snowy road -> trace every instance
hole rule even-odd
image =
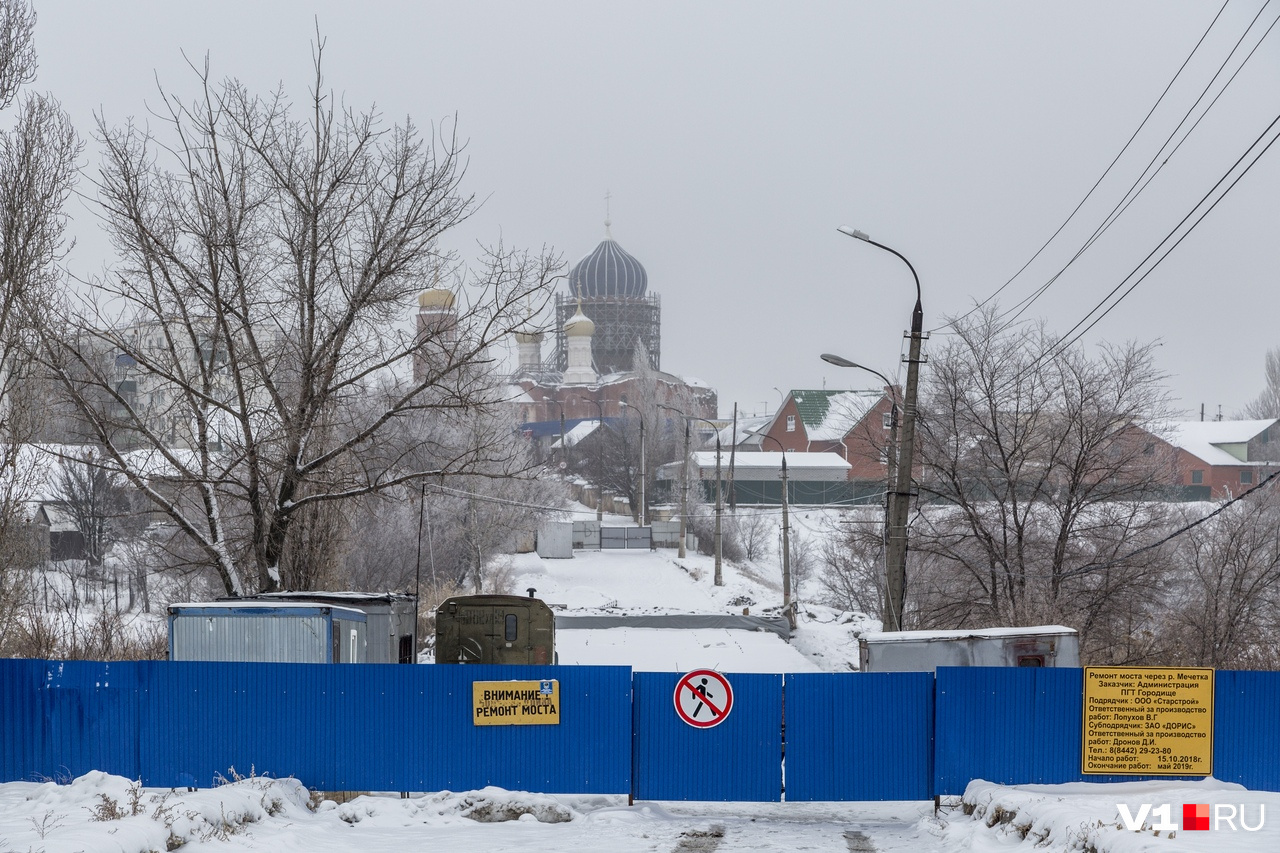
[[[0,784],[0,853],[116,853],[257,851],[261,853],[414,853],[425,850],[476,853],[776,853],[1036,853],[1094,850],[1104,853],[1251,853],[1280,850],[1280,823],[1265,824],[1263,814],[1280,814],[1280,794],[1250,791],[1221,781],[1001,786],[979,781],[969,784],[962,809],[954,798],[937,818],[930,802],[864,803],[637,803],[629,807],[622,796],[552,796],[492,788],[460,793],[441,792],[402,799],[396,795],[364,795],[340,804],[312,794],[296,780],[244,779],[217,788],[195,791],[142,788],[124,778],[95,772],[61,784],[21,782]],[[1154,802],[1225,805],[1248,815],[1252,829],[1217,824],[1209,831],[1156,832],[1150,824],[1136,832],[1119,826],[1116,803]]]
[[[413,826],[413,818],[403,811],[398,800],[390,800],[374,814],[352,825],[318,820],[311,826],[299,824],[288,827],[249,827],[235,844],[195,845],[190,850],[299,851],[359,850],[363,853],[403,853],[417,842],[429,842],[434,849],[480,851],[484,853],[527,853],[530,849],[612,853],[708,853],[813,851],[817,853],[927,853],[946,850],[937,836],[922,830],[921,818],[932,814],[932,803],[861,804],[835,807],[828,805],[638,803],[632,807],[558,797],[583,815],[568,824],[541,824],[530,818],[499,824],[456,823]],[[391,812],[402,812],[402,823]],[[360,804],[369,807],[370,798]]]
[[[142,853],[166,849],[194,853],[221,851],[268,851],[272,853],[406,853],[423,849],[477,853],[527,853],[532,850],[589,853],[703,853],[810,851],[821,853],[936,853],[950,849],[941,841],[942,824],[932,819],[932,803],[814,804],[689,803],[637,803],[631,807],[619,796],[549,796],[492,789],[456,794],[446,792],[401,799],[396,796],[361,796],[343,804],[317,801],[295,780],[252,779],[198,792],[141,789],[122,778],[94,772],[66,784],[9,783],[0,786],[0,851],[41,851],[45,853]]]

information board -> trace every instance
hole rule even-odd
[[[1112,667],[1085,667],[1084,672],[1084,704],[1082,750],[1082,773],[1199,776],[1212,775],[1214,670],[1206,668]]]
[[[509,681],[493,682],[479,681],[473,682],[473,724],[479,726],[510,725],[558,725],[560,721],[560,707],[558,679],[537,681]]]

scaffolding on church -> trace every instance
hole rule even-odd
[[[592,354],[596,371],[602,375],[630,371],[634,368],[633,355],[638,342],[642,342],[646,349],[650,366],[656,370],[660,369],[660,298],[656,293],[640,297],[628,298],[582,298],[581,303],[583,313],[595,323],[595,332],[592,338]],[[563,329],[566,323],[576,312],[579,302],[577,295],[557,294],[556,299],[556,331],[555,364],[560,371],[567,369],[567,340]]]

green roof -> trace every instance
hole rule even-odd
[[[883,390],[847,391],[809,390],[793,390],[789,393],[794,401],[807,435],[812,440],[840,441],[884,396]]]

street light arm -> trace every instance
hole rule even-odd
[[[888,386],[892,387],[895,384],[883,374],[877,370],[855,362],[841,356],[829,353],[824,353],[819,357],[826,362],[841,367],[853,368],[862,370],[871,373],[879,378]]]
[[[919,278],[914,267],[908,259],[895,249],[871,239],[866,233],[853,229],[848,226],[841,226],[836,229],[841,233],[855,238],[893,254],[907,265],[913,276],[917,291],[916,311],[920,311],[922,302]]]

